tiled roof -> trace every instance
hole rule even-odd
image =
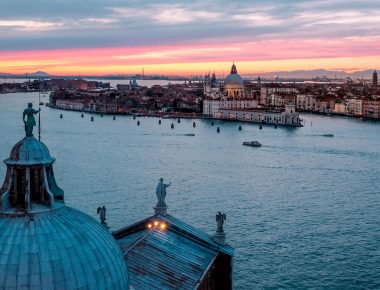
[[[156,215],[113,233],[119,244],[128,265],[130,281],[131,287],[135,289],[194,289],[202,279],[203,275],[207,273],[214,260],[220,252],[233,256],[233,249],[227,245],[223,246],[213,241],[212,237],[199,230],[192,227],[169,215]],[[155,228],[149,229],[147,224],[154,224],[155,221],[165,224],[165,229]]]

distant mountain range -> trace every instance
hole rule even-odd
[[[326,77],[331,79],[336,78],[340,79],[345,78],[360,79],[362,78],[367,79],[371,79],[374,69],[370,69],[361,71],[357,71],[350,73],[343,71],[339,71],[320,69],[313,70],[306,70],[284,71],[262,73],[248,74],[241,76],[248,78],[255,78],[259,76],[262,78],[271,79],[279,78],[282,79],[306,79],[321,78]],[[35,78],[42,77],[44,78],[53,77],[53,76],[43,71],[38,71],[32,73],[24,74],[20,74],[0,73],[0,78]],[[106,77],[104,78],[119,78],[123,75],[103,75],[98,78]],[[124,77],[128,77],[130,75],[124,75]],[[165,76],[161,76],[159,77],[165,78]],[[73,79],[73,76],[69,77]],[[171,79],[174,76],[170,76]],[[84,76],[80,76],[83,78]],[[91,76],[92,78],[95,76]]]
[[[2,73],[0,71],[0,77],[6,77],[10,78],[14,77],[19,78],[19,77],[28,78],[43,77],[47,77],[52,76],[47,73],[42,71],[36,71],[38,72],[30,73],[20,74]]]
[[[372,78],[372,75],[375,69],[370,69],[361,71],[357,71],[350,73],[343,71],[337,71],[321,69],[316,69],[314,70],[303,70],[287,71],[283,71],[253,74],[249,77],[256,77],[260,76],[262,78],[268,78],[272,79],[278,77],[282,79],[289,79],[293,78],[304,79],[310,79],[320,77],[320,78],[324,77],[331,78],[338,78],[340,79],[345,78],[362,79],[360,78],[368,79]]]

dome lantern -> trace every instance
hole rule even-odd
[[[4,183],[0,190],[0,244],[4,245],[0,249],[0,289],[59,289],[66,290],[71,289],[122,290],[129,289],[129,278],[126,264],[121,250],[108,230],[88,215],[64,204],[64,191],[57,186],[54,176],[52,163],[56,160],[51,157],[47,148],[43,143],[34,138],[32,133],[33,127],[32,122],[25,125],[26,136],[13,147],[9,158],[4,161],[7,166],[7,171]]]
[[[230,74],[238,74],[237,71],[236,64],[235,66],[234,61],[232,67],[231,65],[231,70]]]
[[[33,115],[39,112],[33,109],[30,102],[28,108],[24,110],[23,115],[26,136],[14,145],[9,158],[3,161],[7,166],[7,173],[3,185],[0,190],[0,213],[23,215],[36,212],[51,210],[64,204],[64,194],[63,190],[59,188],[55,180],[53,168],[52,164],[54,163],[55,159],[51,157],[47,147],[33,136],[33,128],[36,124]],[[27,120],[24,120],[25,116],[27,116]]]

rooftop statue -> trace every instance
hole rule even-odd
[[[163,208],[167,207],[165,202],[166,192],[166,188],[170,186],[172,184],[170,183],[168,184],[164,184],[163,182],[163,178],[160,178],[156,188],[156,193],[158,201],[156,207],[159,208]]]
[[[40,112],[41,110],[42,109],[36,110],[31,107],[33,106],[32,103],[28,103],[28,108],[25,109],[23,113],[23,119],[25,128],[26,136],[28,137],[32,137],[33,135],[33,127],[36,126],[36,122],[34,116],[36,114]],[[25,121],[25,116],[27,116],[26,120]]]
[[[224,245],[225,243],[226,238],[225,233],[223,227],[224,223],[226,220],[226,214],[221,212],[217,212],[219,213],[216,216],[217,227],[216,231],[214,235],[214,239],[216,242],[221,244]]]
[[[97,214],[101,215],[100,216],[100,220],[101,224],[106,224],[106,210],[105,206],[101,206],[103,207],[98,207],[97,212]]]
[[[219,212],[218,213],[216,216],[217,228],[217,232],[224,232],[223,226],[224,222],[226,219],[226,214]]]

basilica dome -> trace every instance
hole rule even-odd
[[[242,78],[237,74],[230,74],[225,78],[224,85],[225,88],[240,88],[244,87],[244,82]]]
[[[244,81],[241,77],[237,72],[236,66],[234,63],[231,68],[231,71],[229,75],[225,78],[224,83],[224,88],[227,89],[239,89],[244,88]]]
[[[117,289],[124,290],[129,289],[129,281],[127,267],[122,252],[107,228],[85,213],[65,205],[63,190],[59,188],[55,180],[53,169],[54,158],[50,156],[48,148],[31,135],[25,137],[14,146],[8,159],[4,161],[7,166],[7,173],[3,185],[0,190],[0,289],[105,289]]]

